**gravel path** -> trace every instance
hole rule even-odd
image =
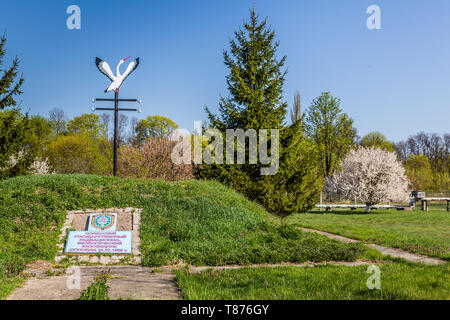
[[[432,257],[427,256],[407,251],[401,249],[382,246],[374,244],[365,244],[368,246],[374,248],[379,251],[384,255],[389,255],[393,257],[400,258],[413,262],[418,262],[423,263],[429,265],[434,265],[446,263],[446,261],[438,258]],[[327,237],[333,239],[343,242],[361,242],[361,241],[353,239],[330,233],[322,231],[306,228],[300,228],[305,232],[316,233]]]
[[[297,267],[315,267],[321,265],[331,265],[346,266],[350,267],[357,266],[373,264],[373,262],[361,260],[351,262],[343,262],[335,261],[315,263],[311,262],[299,263],[290,263],[268,264],[262,264],[240,265],[214,266],[189,266],[189,273],[199,273],[206,270],[228,270],[232,269],[253,268],[257,268],[264,267],[268,268],[283,267],[290,267],[288,266]]]

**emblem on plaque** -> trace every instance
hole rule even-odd
[[[102,231],[110,229],[115,225],[116,214],[111,214],[103,213],[101,214],[96,214],[92,215],[90,220],[90,224],[93,229],[101,230]]]

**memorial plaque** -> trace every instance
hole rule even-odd
[[[96,254],[100,253],[109,254],[132,254],[132,231],[116,231],[117,225],[117,213],[95,213],[90,214],[87,222],[88,226],[87,230],[79,231],[70,231],[68,235],[68,239],[64,250],[66,254]]]
[[[65,249],[65,253],[70,254],[95,254],[99,253],[114,254],[132,254],[132,231],[97,231],[99,232],[91,231],[70,231],[68,237]]]

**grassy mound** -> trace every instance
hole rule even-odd
[[[365,249],[364,245],[339,243],[313,234],[305,234],[288,226],[278,226],[264,209],[228,188],[216,182],[200,181],[189,181],[170,183],[85,175],[49,175],[20,177],[0,182],[0,277],[17,274],[28,263],[37,259],[52,260],[56,254],[58,239],[67,210],[119,207],[140,207],[144,208],[141,223],[141,248],[144,266],[157,266],[182,261],[198,265],[242,264],[289,261],[293,262],[335,260],[351,261],[360,257]]]

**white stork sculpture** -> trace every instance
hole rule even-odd
[[[96,65],[100,72],[107,76],[111,81],[110,85],[105,91],[105,93],[111,91],[118,92],[120,87],[125,79],[138,67],[139,63],[139,58],[131,62],[128,66],[124,74],[120,74],[120,67],[129,57],[123,59],[118,63],[116,71],[116,76],[114,76],[108,63],[101,59],[97,57],[96,60]]]

